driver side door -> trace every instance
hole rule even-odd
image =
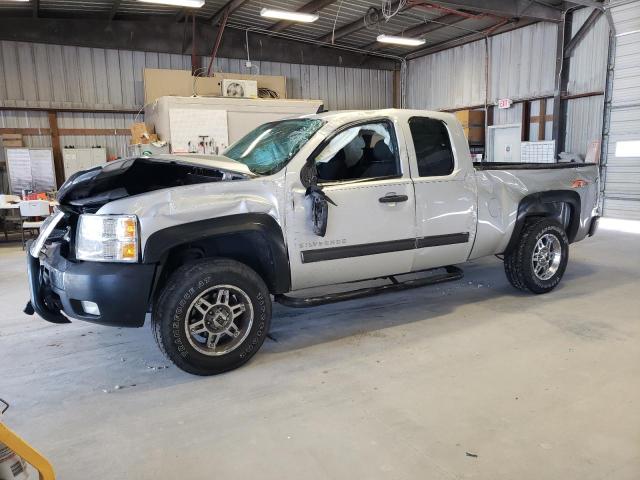
[[[287,235],[293,290],[365,279],[407,272],[411,270],[415,249],[415,197],[406,154],[399,153],[396,127],[390,119],[378,119],[346,125],[325,140],[308,161],[315,162],[319,188],[337,205],[329,204],[325,236],[319,236],[314,233],[311,199],[305,195],[306,189],[299,178],[288,177],[287,194]]]

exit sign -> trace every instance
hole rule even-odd
[[[513,103],[511,99],[499,99],[498,102],[498,108],[502,109],[506,109],[511,107],[512,103]]]

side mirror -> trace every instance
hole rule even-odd
[[[314,162],[310,161],[307,161],[301,170],[300,174],[300,178],[303,185],[307,188],[317,185],[318,178],[317,174],[317,170]]]
[[[337,206],[322,190],[320,186],[314,185],[307,188],[305,195],[311,198],[312,205],[311,212],[314,234],[323,237],[325,236],[328,222],[328,217],[329,203]]]

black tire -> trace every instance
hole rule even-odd
[[[152,317],[151,325],[157,344],[166,357],[182,370],[197,375],[214,375],[238,368],[251,359],[261,346],[269,330],[271,315],[271,300],[269,292],[264,282],[254,270],[239,262],[227,259],[205,259],[178,268],[170,277],[156,303]],[[238,340],[230,334],[220,334],[224,341],[239,342],[231,351],[215,356],[203,353],[193,345],[198,343],[193,337],[188,338],[186,322],[193,323],[193,307],[196,301],[204,295],[216,293],[215,286],[228,286],[238,290],[240,298],[245,299],[246,307],[238,317],[241,321],[247,313],[252,313],[252,320],[246,320],[246,326],[238,329],[243,332],[237,335]],[[206,339],[210,332],[200,335],[205,338],[205,345],[199,346],[207,351]],[[203,313],[201,322],[208,318]],[[229,290],[227,290],[227,303],[229,303]],[[192,320],[186,319],[188,313]],[[231,296],[236,299],[232,291]]]
[[[517,289],[538,294],[546,293],[554,289],[561,280],[566,268],[569,256],[569,242],[563,227],[557,221],[545,218],[536,218],[527,222],[515,247],[504,256],[504,268],[508,280]],[[561,255],[555,272],[548,278],[542,278],[534,272],[533,257],[537,242],[545,235],[549,238],[554,238],[558,241]]]

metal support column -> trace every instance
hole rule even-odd
[[[570,59],[564,56],[565,47],[571,39],[572,19],[572,12],[565,12],[564,21],[558,24],[558,28],[556,58],[556,76],[553,111],[553,135],[552,137],[555,141],[555,151],[556,159],[560,152],[564,151],[566,135],[566,123],[567,103],[561,99],[566,93],[569,77]]]

